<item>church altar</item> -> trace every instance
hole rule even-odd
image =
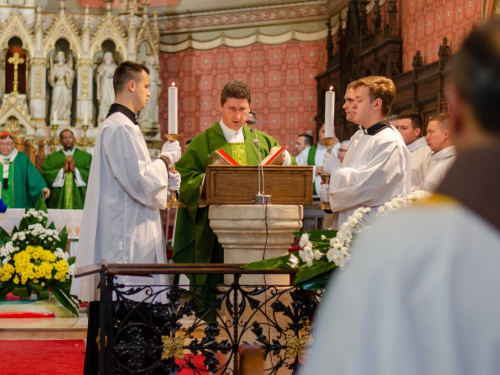
[[[68,232],[68,239],[74,240],[79,238],[80,227],[82,218],[83,210],[48,209],[48,223],[53,222],[58,232],[62,230],[65,225]],[[14,226],[18,226],[22,218],[25,213],[25,209],[13,209],[9,208],[6,213],[0,214],[0,227],[4,228],[7,232],[11,233]]]

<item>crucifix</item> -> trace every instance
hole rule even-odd
[[[8,58],[8,63],[14,65],[14,76],[13,89],[12,94],[16,94],[15,95],[19,94],[18,89],[18,82],[19,84],[18,77],[18,66],[19,64],[23,64],[25,60],[21,57],[20,56],[18,52],[15,52],[12,57]]]

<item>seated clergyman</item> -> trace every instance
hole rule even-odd
[[[21,152],[14,148],[14,139],[11,134],[5,132],[0,135],[0,161],[3,167],[3,176],[0,187],[1,197],[6,205],[10,208],[26,208],[24,207],[34,208],[38,199],[42,197],[47,198],[50,196],[50,192],[45,181],[42,176],[25,153]]]
[[[75,140],[73,132],[69,128],[60,132],[60,143],[64,148],[47,156],[42,166],[42,174],[51,188],[51,197],[48,205],[50,208],[65,209],[83,209],[85,198],[92,157],[89,153],[80,150],[74,147]]]
[[[279,146],[278,141],[260,130],[251,131],[245,123],[250,112],[251,96],[249,87],[241,81],[230,81],[223,88],[219,104],[221,119],[216,121],[214,125],[192,139],[191,143],[176,165],[176,169],[180,172],[181,178],[180,196],[187,208],[178,211],[174,248],[174,260],[178,263],[223,263],[223,249],[209,225],[208,212],[208,207],[199,207],[200,187],[203,183],[207,165],[206,159],[208,155],[221,148],[241,165],[258,165],[258,151],[253,142],[257,135],[260,145],[262,158],[267,156],[273,147]],[[196,280],[191,276],[191,282],[199,285],[220,283],[224,280],[217,275],[196,275]],[[285,150],[277,164],[291,165],[293,161],[289,153]]]

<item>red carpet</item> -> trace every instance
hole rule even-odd
[[[84,340],[0,340],[0,356],[1,360],[0,374],[17,375],[82,375],[83,371],[85,351],[85,344]],[[198,368],[205,368],[203,361],[204,357],[200,355],[196,355],[192,360]],[[193,374],[193,370],[184,369],[179,373],[183,375]],[[185,361],[180,360],[176,360],[177,364],[180,365]],[[193,357],[193,354],[187,354],[187,357]]]
[[[81,375],[83,371],[85,348],[84,340],[0,340],[1,366],[0,373],[11,375]]]

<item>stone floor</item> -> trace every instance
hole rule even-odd
[[[88,322],[86,314],[82,314],[78,318],[44,318],[0,319],[0,340],[53,340],[76,339],[86,339],[87,335],[87,324]]]

